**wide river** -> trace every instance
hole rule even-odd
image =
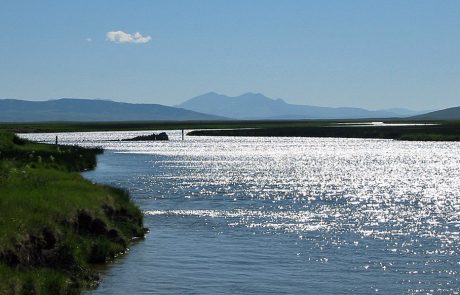
[[[83,173],[84,177],[99,183],[105,183],[128,189],[145,216],[145,225],[151,229],[145,240],[134,244],[128,253],[103,270],[102,281],[98,289],[84,294],[404,294],[458,294],[460,290],[460,143],[434,142],[410,142],[370,139],[303,138],[187,137],[184,142],[180,140],[180,131],[168,131],[171,140],[167,142],[130,142],[108,141],[152,132],[137,132],[58,133],[60,143],[105,147],[106,152],[98,158],[98,169]],[[55,134],[30,134],[21,136],[41,141],[54,142]]]

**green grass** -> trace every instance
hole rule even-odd
[[[78,293],[78,288],[74,288],[71,281],[66,275],[58,271],[50,269],[30,270],[16,270],[1,264],[0,265],[0,277],[2,280],[0,283],[0,294],[37,294],[41,295],[52,294],[74,294]]]
[[[80,147],[45,145],[22,140],[10,133],[0,131],[0,294],[66,294],[77,291],[94,284],[97,277],[92,269],[92,264],[104,262],[113,258],[124,251],[133,237],[142,237],[145,233],[140,210],[133,204],[125,191],[111,187],[93,184],[81,177],[78,171],[93,168],[100,149],[85,149]]]

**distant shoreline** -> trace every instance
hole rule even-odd
[[[337,126],[285,127],[263,128],[241,129],[198,130],[189,132],[187,135],[192,136],[225,136],[248,137],[321,137],[344,138],[365,138],[386,139],[416,141],[460,141],[460,124],[419,124],[407,125],[401,124],[401,126],[396,125],[392,126],[354,125],[356,126],[345,125]]]
[[[254,128],[280,128],[303,127],[319,127],[336,126],[339,124],[355,124],[379,121],[386,123],[400,123],[405,124],[409,123],[424,124],[437,124],[451,128],[456,128],[460,127],[460,121],[420,120],[388,119],[374,119],[334,120],[231,120],[201,121],[197,120],[185,121],[120,121],[98,122],[34,122],[24,123],[0,122],[0,130],[4,130],[16,133],[43,133],[66,132],[89,132],[112,131],[172,130],[177,130],[184,129],[188,130],[205,129],[231,129]]]
[[[326,137],[349,138],[367,138],[422,141],[460,141],[460,121],[393,120],[362,119],[358,120],[246,120],[224,121],[169,121],[107,122],[74,122],[22,123],[0,123],[0,131],[3,130],[16,133],[40,133],[125,131],[186,130],[195,130],[187,133],[191,136],[257,136],[280,137]],[[375,121],[382,121],[374,125]]]

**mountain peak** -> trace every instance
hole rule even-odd
[[[199,96],[199,97],[204,96],[218,96],[222,95],[218,93],[213,91],[209,91],[211,92],[208,92]]]
[[[273,99],[268,97],[261,93],[249,92],[236,96],[232,97],[215,93],[214,91],[188,100],[178,106],[190,110],[201,110],[201,112],[212,114],[221,114],[226,113],[228,117],[241,119],[256,118],[269,118],[278,116],[280,112],[286,112],[291,113],[291,110],[282,110],[288,107],[294,108],[295,106],[286,104],[282,99]]]
[[[268,97],[261,93],[249,92],[248,92],[234,98],[258,99],[262,99],[267,100],[274,101],[274,99]]]
[[[239,96],[252,96],[267,97],[265,96],[261,93],[249,92],[247,92]]]
[[[179,105],[182,108],[204,113],[236,119],[328,119],[375,118],[383,118],[403,116],[406,114],[400,114],[396,112],[380,111],[374,111],[358,108],[333,108],[303,105],[296,105],[287,103],[281,98],[274,99],[267,97],[261,93],[248,92],[234,97],[219,94],[212,92],[188,100]]]

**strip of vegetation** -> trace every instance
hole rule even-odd
[[[335,126],[340,123],[379,121],[383,121],[387,123],[436,123],[445,126],[460,126],[460,121],[419,121],[399,119],[390,120],[388,119],[383,120],[371,119],[352,119],[347,120],[236,120],[214,121],[150,121],[128,122],[51,122],[29,123],[0,123],[0,130],[10,131],[15,133],[62,132],[80,132],[103,131],[125,131],[148,130],[206,129],[230,129],[253,128],[293,128],[322,127]]]
[[[58,146],[33,143],[19,138],[12,133],[0,132],[0,294],[77,294],[83,289],[95,286],[99,278],[91,266],[96,263],[103,263],[126,251],[128,245],[133,239],[143,237],[146,231],[143,226],[143,217],[141,212],[131,201],[127,192],[111,187],[93,184],[80,176],[79,171],[94,168],[96,164],[96,155],[103,151],[99,149],[89,149],[72,146]]]
[[[196,136],[231,136],[288,137],[327,137],[350,138],[373,138],[402,140],[425,141],[460,141],[460,124],[442,124],[438,125],[414,126],[367,126],[363,127],[359,126],[331,126],[299,127],[288,127],[248,129],[234,129],[212,130],[197,130],[189,132],[187,135]]]
[[[166,130],[189,129],[211,129],[234,128],[257,128],[280,127],[287,126],[292,127],[315,126],[323,126],[334,122],[323,121],[293,120],[295,121],[255,120],[239,120],[231,121],[228,120],[224,121],[160,121],[122,122],[51,122],[45,123],[6,123],[0,124],[0,129],[17,133],[76,132],[105,131],[125,131],[148,130]]]

